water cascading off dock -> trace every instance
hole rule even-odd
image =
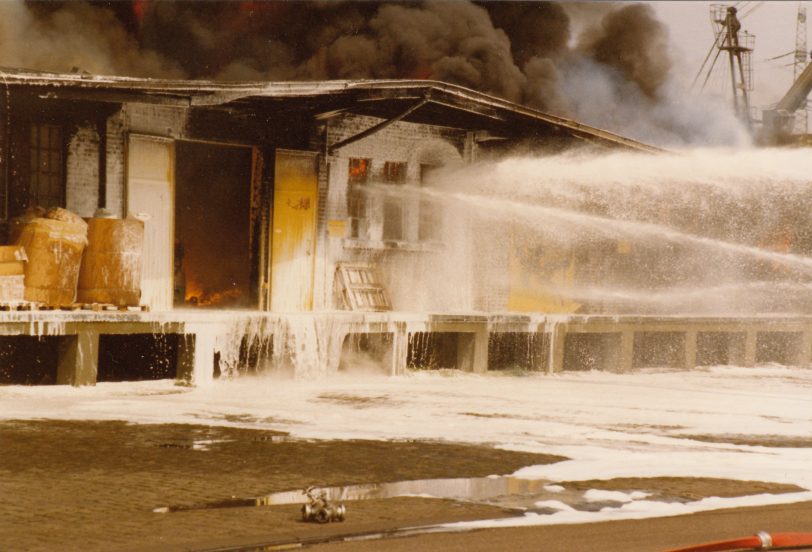
[[[98,381],[174,378],[199,385],[221,378],[274,375],[282,377],[317,378],[345,372],[396,375],[412,370],[452,369],[470,372],[604,370],[621,372],[650,367],[682,369],[721,364],[749,366],[766,363],[806,366],[812,357],[812,238],[799,207],[812,199],[807,177],[812,167],[800,151],[764,151],[741,153],[702,151],[677,155],[575,155],[514,159],[468,168],[439,171],[426,188],[374,184],[365,191],[369,202],[405,197],[458,216],[440,226],[442,242],[421,253],[421,262],[406,262],[414,252],[359,250],[358,260],[381,274],[363,285],[391,293],[391,311],[328,310],[296,313],[190,308],[162,312],[114,311],[0,311],[2,382],[92,384]]]

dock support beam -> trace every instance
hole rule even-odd
[[[473,335],[474,342],[473,346],[472,372],[476,373],[486,373],[488,370],[488,354],[489,332],[484,328],[477,330]]]
[[[563,324],[555,324],[551,327],[549,342],[550,346],[549,351],[547,373],[558,373],[564,371],[564,355],[566,332]]]
[[[99,333],[91,331],[82,331],[77,334],[64,336],[60,339],[58,350],[57,384],[79,386],[96,384],[98,371]]]
[[[467,371],[475,373],[486,373],[488,369],[488,330],[484,329],[478,329],[473,332],[459,332],[457,335],[457,355],[456,368],[463,371]]]
[[[697,338],[698,332],[694,330],[687,330],[684,335],[684,367],[686,370],[690,370],[696,367],[697,363]]]
[[[635,332],[632,330],[626,330],[621,332],[620,350],[618,371],[623,372],[629,372],[633,369],[634,346],[634,338]]]
[[[812,358],[812,332],[808,331],[803,331],[801,339],[800,348],[796,362],[796,365],[800,367],[808,367],[810,363],[810,359]]]
[[[197,385],[213,382],[214,374],[214,360],[217,332],[214,328],[202,327],[187,328],[190,332],[181,336],[179,343],[177,374],[178,379]]]
[[[390,376],[405,374],[407,367],[408,355],[409,335],[407,330],[405,324],[398,324],[398,326],[392,334],[392,341],[390,354],[389,371]]]
[[[756,365],[757,355],[757,345],[758,331],[751,329],[746,330],[743,365],[746,367],[753,367]]]

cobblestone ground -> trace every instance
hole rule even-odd
[[[348,503],[348,520],[341,524],[315,525],[298,522],[298,506],[203,509],[159,514],[152,509],[172,505],[187,505],[255,496],[313,485],[335,485],[443,477],[470,477],[510,473],[522,466],[550,462],[557,458],[471,446],[415,442],[339,441],[306,442],[280,439],[277,433],[242,429],[177,425],[134,425],[118,422],[17,421],[0,423],[0,551],[201,550],[227,544],[282,539],[306,538],[454,520],[500,517],[509,513],[492,507],[416,498]]]

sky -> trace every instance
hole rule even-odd
[[[736,5],[742,18],[742,30],[755,35],[755,48],[752,55],[755,84],[751,104],[763,107],[777,102],[788,89],[793,80],[792,55],[771,62],[767,60],[795,49],[796,21],[799,3],[808,9],[808,17],[812,20],[812,3],[792,1],[764,1],[760,2],[729,2],[724,5]],[[710,6],[717,2],[650,2],[660,20],[668,27],[675,65],[675,77],[690,86],[713,42],[713,33],[710,18]],[[711,81],[719,85],[728,84],[728,73],[721,73]],[[725,59],[720,58],[716,68],[726,69]],[[808,43],[807,50],[812,49],[812,40]],[[812,21],[806,24],[812,27]]]

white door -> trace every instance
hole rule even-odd
[[[154,311],[171,310],[173,303],[174,212],[174,150],[172,140],[141,135],[130,135],[128,140],[127,161],[127,214],[144,220],[144,242],[141,293],[141,303],[147,305]]]

